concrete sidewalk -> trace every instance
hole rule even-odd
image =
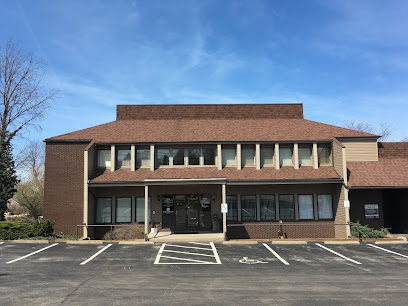
[[[224,238],[223,233],[211,233],[189,234],[174,234],[170,232],[160,232],[156,234],[149,233],[149,241],[154,242],[223,242]]]

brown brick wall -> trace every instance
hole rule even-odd
[[[373,228],[378,229],[384,228],[383,198],[382,195],[383,191],[379,189],[373,189],[369,190],[351,190],[349,194],[350,204],[350,221],[355,222],[359,221],[363,225],[368,225]],[[365,217],[364,204],[379,204],[379,209],[380,219],[366,219]]]
[[[44,199],[44,217],[55,222],[55,233],[76,234],[76,225],[83,223],[83,196],[84,174],[84,153],[87,143],[46,143],[46,149]]]
[[[155,120],[178,119],[208,119],[210,120],[221,119],[303,119],[303,104],[224,104],[210,104],[208,105],[117,105],[117,120]]]
[[[379,158],[408,158],[408,142],[382,142],[378,143],[378,150]]]

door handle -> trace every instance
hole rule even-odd
[[[190,218],[192,220],[197,220],[197,218],[192,218],[194,217]]]

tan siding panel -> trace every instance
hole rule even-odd
[[[341,140],[346,149],[346,161],[378,161],[378,153],[377,142],[374,138],[374,140],[367,140],[351,141]]]
[[[334,168],[339,175],[343,178],[343,166],[342,147],[336,142],[334,142],[333,145],[333,164]]]

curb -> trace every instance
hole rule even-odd
[[[349,241],[345,240],[341,241],[334,241],[330,240],[328,241],[324,241],[324,244],[333,245],[358,245],[361,243],[358,241]]]
[[[254,241],[250,240],[247,241],[243,240],[230,240],[228,241],[223,241],[222,244],[240,244],[253,245],[258,244],[258,241]]]
[[[11,240],[6,242],[17,243],[25,243],[30,244],[28,243],[37,244],[47,244],[51,243],[50,241],[46,240]]]
[[[283,240],[277,240],[275,241],[271,241],[271,244],[280,245],[302,245],[307,244],[307,241],[297,241],[293,240],[295,241]]]
[[[374,244],[408,244],[408,241],[400,240],[398,241],[375,241]]]
[[[70,241],[66,241],[66,244],[102,244],[106,241],[98,240],[79,240],[77,241],[74,240]]]
[[[142,240],[144,241],[119,241],[118,245],[152,245],[155,243],[151,241],[146,241]]]

